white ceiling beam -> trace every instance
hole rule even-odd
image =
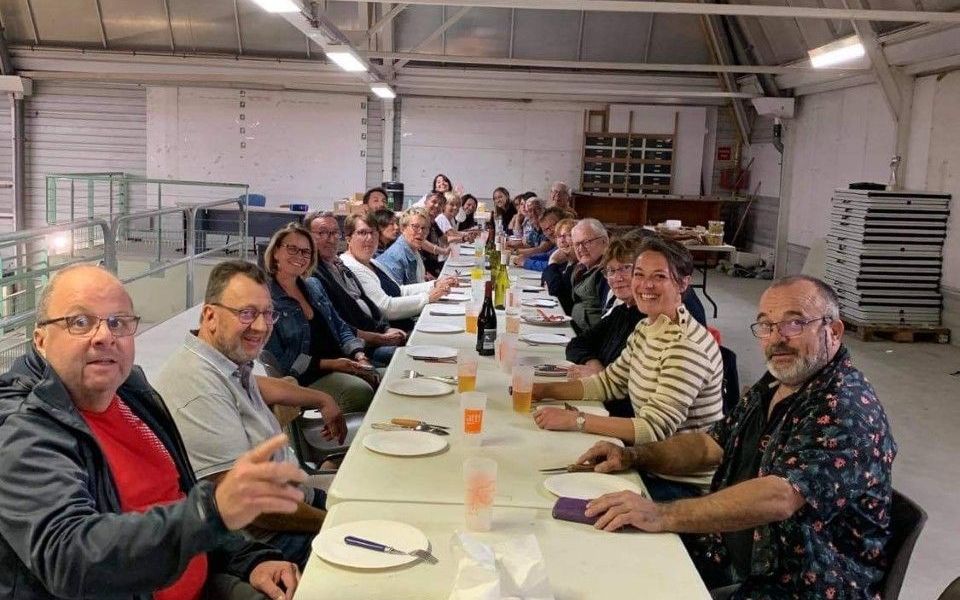
[[[370,28],[367,33],[368,40],[372,40],[377,34],[391,23],[401,12],[407,8],[408,4],[404,3],[400,3],[395,5],[374,24]]]
[[[915,11],[829,8],[743,4],[712,4],[643,0],[622,1],[618,0],[406,0],[409,5],[446,5],[468,7],[506,8],[637,13],[661,13],[701,15],[706,14],[716,15],[855,20],[866,21],[914,22],[922,23],[931,22],[960,23],[960,12]],[[343,0],[353,2],[362,0]]]
[[[412,49],[413,53],[425,47],[437,39],[445,32],[465,16],[471,9],[470,7],[463,7],[453,15],[447,19],[434,31]],[[399,71],[407,64],[408,60],[401,60],[393,65],[394,71]]]
[[[405,52],[374,52],[364,54],[369,59],[417,61],[456,64],[465,64],[516,67],[534,67],[564,69],[577,69],[619,71],[644,71],[706,73],[749,73],[778,75],[783,74],[806,73],[860,74],[872,72],[869,68],[840,68],[814,69],[808,64],[785,66],[732,65],[667,63],[643,63],[526,59],[448,55]]]

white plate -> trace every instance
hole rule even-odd
[[[447,324],[443,323],[422,323],[416,328],[419,332],[424,333],[443,334],[460,333],[464,331],[464,326],[460,325]]]
[[[440,298],[442,301],[455,302],[463,302],[472,300],[472,295],[463,293],[451,292]]]
[[[441,316],[465,316],[465,307],[462,305],[444,306],[446,305],[430,305],[429,313],[432,315]]]
[[[405,551],[411,551],[419,549],[429,550],[429,540],[422,531],[410,525],[401,522],[380,520],[368,520],[341,524],[337,526],[323,529],[312,541],[313,552],[321,558],[331,563],[347,567],[361,569],[381,569],[399,566],[418,560],[415,556],[391,554],[384,553],[348,545],[343,541],[345,537],[350,535],[377,542]]]
[[[555,315],[563,319],[544,320],[540,314],[535,314],[533,315],[521,315],[522,321],[532,325],[545,326],[562,326],[572,321],[572,318],[566,315]]]
[[[416,345],[406,347],[406,351],[408,356],[416,358],[423,358],[446,359],[457,357],[457,350],[451,347],[435,345]]]
[[[624,491],[631,491],[641,494],[641,488],[634,483],[614,475],[591,472],[585,473],[564,473],[548,477],[544,482],[545,488],[558,497],[566,497],[587,500],[591,500],[608,493]]]
[[[461,249],[466,250],[472,251],[475,250],[475,246],[472,244],[461,243],[460,246]]]
[[[520,339],[538,344],[561,345],[565,345],[571,340],[566,336],[558,334],[538,333],[526,333],[521,336]]]
[[[523,279],[540,281],[542,278],[542,274],[538,273],[521,273],[519,277]]]
[[[418,397],[429,397],[445,395],[451,393],[454,388],[447,384],[440,381],[421,378],[414,379],[398,379],[391,381],[387,387],[387,390],[398,395]]]
[[[456,259],[446,260],[445,264],[451,267],[459,268],[468,267],[474,267],[474,260]]]
[[[557,306],[558,304],[556,300],[552,298],[532,298],[521,301],[522,306],[529,307],[552,308]]]
[[[437,453],[447,448],[449,444],[444,437],[425,432],[413,431],[380,431],[365,436],[362,441],[364,447],[373,452],[390,456],[407,457],[425,456]]]

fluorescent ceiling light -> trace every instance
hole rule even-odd
[[[350,49],[344,49],[341,45],[324,50],[327,57],[345,71],[350,72],[362,72],[367,71],[367,67]]]
[[[374,94],[380,98],[385,99],[392,99],[396,97],[396,93],[388,84],[382,83],[375,83],[370,86]]]
[[[809,51],[808,52],[811,64],[815,68],[823,68],[850,61],[864,56],[865,52],[864,47],[857,36],[852,36],[831,43]]]
[[[293,0],[254,0],[254,2],[267,12],[272,13],[292,13],[301,12],[301,7]]]

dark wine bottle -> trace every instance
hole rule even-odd
[[[478,316],[477,329],[477,340],[476,349],[479,355],[484,356],[493,356],[495,353],[495,347],[497,332],[497,320],[492,298],[493,286],[492,280],[485,283],[484,301]]]

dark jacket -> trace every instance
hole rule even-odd
[[[605,366],[611,364],[622,352],[630,335],[644,316],[636,307],[622,304],[612,309],[610,314],[600,320],[596,326],[574,337],[568,344],[566,348],[566,359],[577,364],[584,364],[589,360],[594,359],[598,360]]]
[[[565,314],[570,316],[573,304],[572,293],[572,273],[576,263],[554,263],[547,266],[544,270],[541,279],[543,283],[547,288],[549,294],[557,298]]]
[[[175,425],[156,391],[149,385],[139,367],[135,367],[117,393],[131,409],[159,438],[175,463],[186,499],[169,505],[157,506],[142,514],[122,513],[117,491],[100,446],[70,398],[60,378],[33,349],[0,378],[0,592],[0,597],[7,599],[99,598],[151,600],[153,591],[168,586],[180,576],[193,555],[208,552],[209,573],[228,573],[246,580],[255,565],[265,560],[281,560],[279,552],[261,544],[250,542],[224,528],[213,499],[213,484],[206,482],[197,483]]]
[[[314,273],[315,278],[320,282],[340,317],[349,324],[358,330],[382,333],[388,329],[388,323],[382,316],[376,305],[368,299],[356,277],[349,269],[344,268],[345,276],[352,279],[360,290],[361,298],[355,299],[342,287],[326,263],[320,260]],[[364,301],[371,311],[371,315],[366,314],[358,304]]]
[[[571,284],[572,292],[571,326],[578,335],[597,324],[601,320],[607,292],[609,288],[602,266],[595,266],[581,273],[575,266],[573,271]]]
[[[273,276],[270,280],[270,289],[275,311],[279,314],[279,318],[265,347],[271,366],[277,368],[284,375],[292,375],[300,379],[313,359],[310,323],[298,301],[286,293]],[[317,317],[322,317],[335,338],[339,340],[341,356],[351,358],[364,348],[364,342],[356,336],[356,330],[341,319],[319,281],[315,278],[311,277],[306,279],[298,279],[298,285]],[[297,362],[302,354],[307,360],[306,365]],[[313,383],[300,381],[304,386]]]

